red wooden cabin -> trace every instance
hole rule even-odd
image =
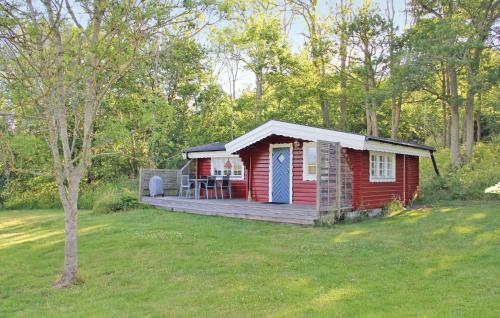
[[[233,197],[263,202],[316,205],[319,209],[323,202],[329,201],[326,210],[334,206],[344,209],[356,210],[380,208],[394,199],[407,203],[418,195],[419,183],[419,157],[432,157],[434,149],[424,145],[350,133],[271,120],[264,124],[228,143],[215,143],[189,148],[184,151],[185,158],[197,160],[197,175],[230,175],[232,181]]]

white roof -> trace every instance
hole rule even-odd
[[[386,152],[404,154],[425,157],[430,157],[430,152],[432,148],[414,144],[390,141],[383,138],[373,137],[321,128],[270,120],[264,124],[241,136],[226,144],[226,153],[233,154],[244,148],[249,146],[271,135],[277,135],[312,141],[322,140],[323,141],[338,142],[344,147],[359,150],[366,150]]]

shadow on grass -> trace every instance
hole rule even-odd
[[[20,244],[37,242],[36,248],[47,247],[64,241],[64,225],[61,221],[61,229],[59,230],[50,229],[56,221],[60,221],[61,215],[55,215],[57,216],[33,217],[28,217],[6,221],[0,223],[0,250],[10,248]],[[108,226],[110,226],[105,224],[83,227],[79,227],[78,232],[79,236],[95,232]],[[48,220],[55,221],[48,224],[43,224]],[[37,224],[36,220],[40,220],[44,223]]]

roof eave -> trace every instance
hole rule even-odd
[[[370,136],[366,136],[366,140],[370,140],[379,142],[383,143],[387,143],[397,145],[419,149],[421,149],[434,152],[435,148],[428,146],[424,145],[414,144],[407,142],[402,142],[385,139],[384,139],[377,137]]]
[[[271,120],[246,134],[226,144],[226,149],[228,153],[234,153],[263,139],[272,135],[279,135],[312,141],[325,140],[325,141],[340,142],[343,147],[351,148],[355,149],[362,150],[364,146],[364,136],[360,135],[307,126]]]

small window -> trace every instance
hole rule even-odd
[[[211,174],[215,176],[225,176],[229,175],[233,179],[242,179],[244,174],[243,173],[243,166],[242,162],[240,158],[211,158]]]
[[[316,180],[317,170],[317,147],[315,142],[303,143],[303,180]]]
[[[242,176],[243,174],[243,166],[241,160],[237,159],[235,160],[233,160],[233,171],[232,175],[235,176]]]
[[[395,182],[395,153],[388,153],[370,152],[370,182]]]
[[[223,174],[223,160],[218,158],[216,159],[212,159],[211,162],[211,174],[217,176],[222,176]]]

